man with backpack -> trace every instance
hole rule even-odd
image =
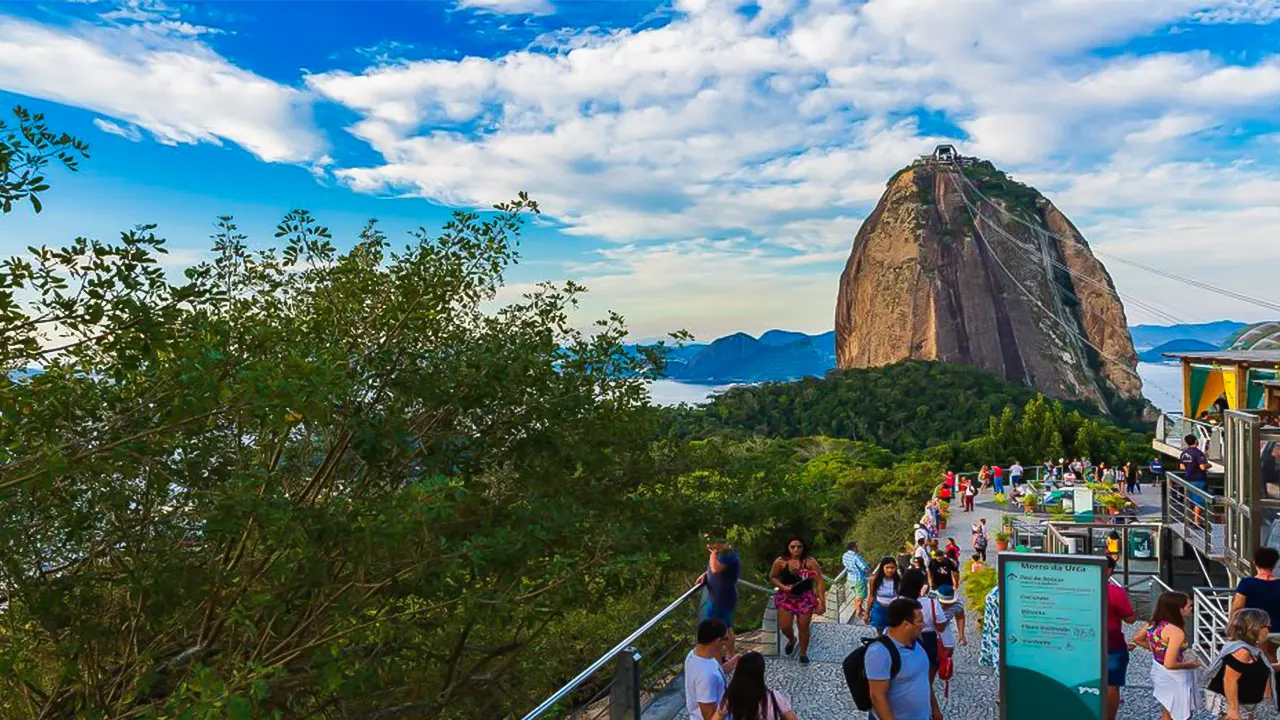
[[[855,650],[844,662],[844,670],[856,707],[860,710],[869,711],[872,720],[942,720],[943,716],[931,686],[929,675],[930,660],[925,650],[918,640],[925,626],[922,607],[916,599],[897,598],[887,608],[888,626],[884,634]]]

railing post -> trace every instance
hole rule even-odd
[[[610,720],[641,720],[641,703],[640,694],[641,688],[640,669],[641,653],[635,647],[628,647],[615,655],[615,666],[614,679],[610,690],[609,713]]]

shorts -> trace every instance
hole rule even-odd
[[[883,632],[887,627],[888,622],[887,613],[887,607],[873,600],[869,614],[869,624],[879,632]]]
[[[939,638],[937,632],[922,632],[919,637],[919,641],[929,659],[929,667],[931,671],[937,671],[940,662],[939,655]]]
[[[731,631],[734,627],[733,618],[733,608],[714,607],[710,600],[704,600],[699,612],[699,621],[712,618],[721,620]]]
[[[851,599],[860,600],[864,600],[867,596],[867,583],[865,579],[858,581],[851,580],[849,583],[849,591]]]
[[[1126,677],[1130,659],[1130,654],[1128,650],[1107,651],[1107,668],[1108,686],[1117,688],[1126,686]]]

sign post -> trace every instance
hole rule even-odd
[[[1091,517],[1093,512],[1093,493],[1092,489],[1081,485],[1073,486],[1073,513],[1077,518],[1087,515]]]
[[[1105,630],[1107,614],[1106,558],[1101,556],[1012,553],[998,554],[1000,613],[1000,720],[1101,720],[1105,717],[1107,647]]]

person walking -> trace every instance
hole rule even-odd
[[[1004,470],[999,465],[995,465],[992,469],[992,475],[995,494],[1004,495]]]
[[[901,597],[918,601],[921,605],[924,621],[919,640],[929,659],[929,678],[931,682],[935,679],[939,668],[941,643],[938,636],[945,626],[946,617],[941,605],[930,593],[918,575],[905,576],[901,585]]]
[[[888,626],[887,611],[893,600],[898,597],[901,580],[896,561],[892,556],[883,556],[868,583],[868,605],[863,621],[872,626],[878,634],[882,634]]]
[[[1108,557],[1105,581],[1108,609],[1106,626],[1108,691],[1107,720],[1116,720],[1121,701],[1120,689],[1125,686],[1130,657],[1130,647],[1124,633],[1123,627],[1125,623],[1134,623],[1137,618],[1136,612],[1124,588],[1112,582],[1111,578],[1116,568],[1116,561],[1114,557]]]
[[[825,591],[821,570],[817,562],[809,553],[807,543],[799,537],[791,537],[787,545],[787,553],[774,561],[770,575],[771,582],[779,590],[775,595],[778,625],[788,642],[783,652],[790,656],[796,647],[797,639],[792,626],[794,620],[799,634],[799,663],[809,664],[808,651],[810,639],[810,625],[815,611],[820,615],[825,612]]]
[[[785,695],[768,687],[765,681],[765,659],[762,654],[752,651],[743,655],[738,662],[732,677],[712,720],[799,720]]]
[[[964,510],[968,512],[973,512],[975,503],[976,492],[972,480],[965,483],[962,495]]]
[[[1024,473],[1024,468],[1016,458],[1009,470],[1011,485],[1016,488],[1022,484]]]
[[[942,586],[935,594],[938,601],[942,606],[946,622],[946,626],[940,637],[944,651],[949,654],[954,652],[954,648],[958,645],[963,646],[967,644],[965,622],[965,609],[953,586]]]
[[[1255,609],[1245,609],[1233,615],[1228,623],[1225,638],[1227,642],[1205,673],[1209,680],[1205,693],[1205,708],[1221,720],[1257,720],[1259,706],[1268,693],[1268,686],[1272,679],[1271,664],[1262,648],[1270,632],[1270,619],[1266,612]]]
[[[991,480],[991,471],[989,466],[983,465],[980,470],[978,478],[979,482],[979,492],[983,492],[990,486]]]
[[[953,560],[943,550],[936,550],[928,566],[929,586],[931,590],[937,590],[944,586],[955,588],[959,586],[959,568],[957,563]]]
[[[1179,467],[1183,471],[1186,482],[1192,486],[1207,493],[1207,472],[1210,466],[1207,456],[1197,445],[1198,441],[1194,434],[1189,434],[1184,437],[1184,448],[1179,457]],[[1193,514],[1193,523],[1198,527],[1202,527],[1206,501],[1200,494],[1189,493],[1188,499],[1194,507]]]
[[[1192,602],[1186,594],[1178,592],[1166,592],[1160,595],[1149,623],[1135,634],[1131,641],[1151,651],[1153,658],[1150,672],[1154,696],[1163,708],[1161,720],[1190,720],[1194,711],[1200,708],[1203,702],[1196,671],[1201,665],[1196,659],[1187,659],[1186,617],[1192,612]]]
[[[1271,618],[1280,617],[1280,582],[1274,572],[1280,558],[1280,552],[1271,547],[1263,546],[1255,550],[1253,559],[1254,577],[1243,578],[1237,586],[1231,608],[1232,616],[1246,609],[1255,609],[1265,611]],[[1268,640],[1261,645],[1273,663],[1276,659],[1276,645]]]
[[[954,537],[948,537],[946,546],[944,549],[945,554],[955,563],[958,569],[961,560],[961,556],[962,552],[957,543]]]
[[[687,655],[684,662],[684,687],[686,707],[690,720],[712,720],[723,698],[726,687],[726,674],[733,671],[740,659],[736,656],[725,662],[721,662],[724,652],[724,643],[727,633],[727,626],[718,618],[709,618],[701,621],[696,628],[696,645]]]
[[[918,537],[916,541],[916,546],[913,550],[912,560],[920,559],[922,568],[926,564],[929,556],[927,545],[928,541],[922,537]]]
[[[986,518],[981,518],[979,521],[973,524],[973,548],[976,553],[984,564],[987,562],[987,550],[989,539],[986,527]]]
[[[1141,494],[1140,483],[1140,471],[1136,464],[1129,460],[1124,466],[1122,471],[1125,487],[1125,492],[1129,494]]]
[[[713,618],[720,619],[727,627],[725,651],[728,656],[735,655],[735,640],[733,615],[738,598],[737,584],[740,572],[740,558],[738,553],[730,547],[727,542],[718,541],[707,544],[709,556],[707,569],[702,578],[705,585],[705,597],[700,613],[700,619]]]
[[[869,566],[860,554],[857,541],[852,541],[847,544],[847,549],[842,558],[842,563],[846,571],[848,585],[853,604],[853,618],[859,618],[863,616],[867,599],[867,586]]]
[[[865,666],[873,708],[869,715],[870,720],[942,720],[943,716],[929,680],[929,662],[927,654],[918,641],[924,626],[923,609],[918,601],[900,597],[891,603],[887,615],[889,624],[884,640],[868,646],[865,658]],[[899,672],[893,673],[895,663]]]
[[[1184,474],[1184,479],[1193,486],[1201,490],[1207,490],[1207,472],[1209,468],[1209,462],[1207,456],[1198,446],[1198,440],[1194,434],[1189,434],[1184,437],[1184,448],[1179,457],[1179,465]]]

